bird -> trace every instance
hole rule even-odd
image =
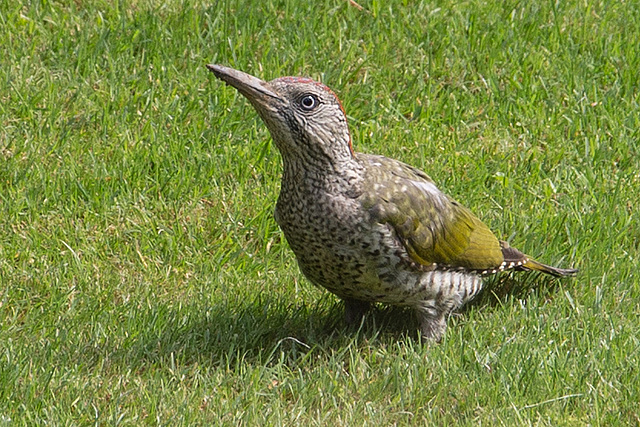
[[[507,270],[536,271],[559,277],[574,276],[578,270],[559,268],[543,264],[496,237],[490,229],[467,208],[441,191],[426,173],[400,161],[378,155],[354,152],[345,111],[336,94],[324,84],[305,77],[280,77],[270,81],[264,81],[245,72],[221,65],[207,64],[207,68],[218,78],[247,98],[266,126],[282,158],[282,179],[274,216],[297,260],[300,270],[311,283],[327,290],[344,301],[344,317],[348,324],[360,324],[373,303],[381,303],[412,308],[416,311],[421,336],[426,340],[440,341],[444,336],[450,314],[475,297],[482,290],[483,277]]]

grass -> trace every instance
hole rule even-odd
[[[559,2],[408,2],[361,1],[362,11],[345,1],[155,1],[115,2],[96,0],[84,2],[0,2],[0,425],[296,425],[449,425],[640,425],[639,240],[638,190],[640,186],[638,42],[640,38],[640,8],[636,2],[573,1]],[[409,312],[380,306],[356,332],[343,327],[340,303],[304,280],[272,216],[279,185],[281,160],[265,129],[247,102],[208,73],[203,65],[210,62],[230,65],[267,79],[285,75],[305,75],[324,81],[339,93],[349,117],[355,149],[395,157],[426,170],[442,188],[471,208],[502,237],[545,262],[582,269],[577,279],[558,281],[535,275],[509,275],[493,280],[479,301],[451,319],[445,341],[431,346],[416,339],[416,321]]]

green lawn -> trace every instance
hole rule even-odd
[[[640,209],[640,44],[640,3],[636,1],[359,1],[362,10],[345,0],[185,1],[14,1],[0,0],[0,425],[423,425],[640,425]],[[338,299],[311,285],[302,275],[272,215],[279,188],[281,159],[266,130],[247,101],[220,82],[203,66],[209,62],[233,66],[265,79],[302,74],[328,83],[344,101],[356,150],[394,157],[426,170],[445,191],[475,211],[501,237],[546,263],[582,269],[576,279],[556,280],[534,274],[507,274],[488,281],[488,290],[474,304],[450,319],[447,335],[441,344],[426,344],[417,339],[417,323],[411,312],[382,306],[367,316],[361,330],[346,329]]]

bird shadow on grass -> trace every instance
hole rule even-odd
[[[198,304],[179,308],[153,307],[139,314],[140,331],[134,335],[112,355],[112,361],[123,364],[134,369],[157,364],[166,364],[175,359],[185,364],[220,366],[234,371],[247,363],[263,365],[284,364],[293,367],[312,356],[315,361],[331,357],[347,348],[365,346],[378,342],[394,342],[403,336],[410,336],[416,322],[411,311],[396,307],[379,306],[372,310],[364,319],[359,327],[348,327],[343,318],[343,304],[329,294],[316,301],[305,304],[293,304],[273,297],[261,296],[254,301],[238,306],[222,304],[205,307]]]
[[[172,307],[150,307],[140,314],[140,331],[113,356],[129,366],[154,364],[177,359],[184,363],[208,364],[234,370],[248,362],[264,365],[283,363],[292,367],[312,356],[321,359],[334,355],[346,348],[354,346],[387,345],[403,339],[419,340],[417,319],[411,309],[378,304],[371,309],[358,327],[347,327],[343,317],[343,304],[328,294],[318,300],[307,304],[293,304],[282,297],[261,295],[254,300],[237,305],[221,303],[208,306],[200,301],[190,306]],[[552,297],[560,281],[553,279],[541,279],[538,274],[514,276],[505,275],[487,279],[485,291],[459,312],[463,317],[470,307],[476,309],[497,308],[514,300],[525,298],[534,290],[545,299]]]

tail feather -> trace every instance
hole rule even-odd
[[[508,266],[517,270],[533,271],[537,271],[558,277],[575,276],[578,271],[577,269],[563,269],[543,264],[533,259],[527,255],[512,247],[505,241],[500,241],[502,251],[504,259],[503,265]]]
[[[575,276],[579,270],[577,269],[564,269],[551,266],[543,264],[535,260],[529,258],[525,263],[520,266],[523,270],[530,270],[537,271],[548,274],[558,277]]]

